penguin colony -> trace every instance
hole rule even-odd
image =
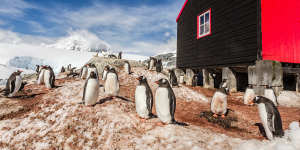
[[[178,124],[175,119],[176,102],[176,98],[172,88],[173,87],[178,85],[177,79],[174,70],[169,70],[169,80],[162,78],[155,82],[158,86],[154,96],[145,76],[139,76],[137,79],[138,83],[135,90],[135,103],[137,115],[142,119],[150,119],[156,116],[152,112],[153,105],[155,99],[155,107],[157,116],[163,124]],[[275,137],[282,137],[284,134],[282,127],[282,121],[279,112],[277,108],[278,104],[275,93],[272,88],[267,88],[264,93],[264,97],[255,95],[253,88],[250,84],[246,91],[244,97],[244,104],[248,105],[252,105],[256,104],[258,108],[260,118],[266,133],[268,139],[271,140]],[[85,81],[82,99],[82,104],[89,106],[93,106],[97,103],[99,94],[99,77],[97,67],[93,64],[90,63],[83,66],[80,70],[80,75],[79,77]],[[211,101],[211,111],[215,114],[212,116],[225,118],[227,110],[227,96],[228,94],[227,81],[223,80],[218,90],[215,92]],[[109,66],[105,66],[101,78],[104,82],[104,93],[111,97],[115,97],[119,95],[120,87],[118,75],[115,69]],[[22,71],[20,70],[12,73],[7,82],[5,89],[1,91],[8,97],[14,97],[24,86],[21,75]],[[46,87],[50,89],[55,87],[55,76],[53,70],[50,66],[38,65],[36,66],[37,78],[37,84],[45,84]],[[156,69],[157,73],[162,71],[162,62],[150,56],[150,60],[148,63],[148,70],[152,70]],[[127,60],[124,65],[124,70],[127,74],[131,74],[130,64]],[[71,64],[67,66],[67,70],[72,71]],[[65,72],[65,68],[63,66],[60,72]],[[119,59],[121,59],[122,52],[119,55]]]

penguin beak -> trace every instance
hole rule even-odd
[[[155,81],[156,84],[159,84],[159,81]]]
[[[249,105],[254,105],[253,99],[252,101],[250,101]]]
[[[140,77],[139,77],[137,78],[136,79],[136,80],[140,80]]]

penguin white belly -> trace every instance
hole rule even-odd
[[[273,89],[265,89],[264,92],[264,97],[265,97],[271,100],[274,104],[276,107],[278,105],[276,100],[276,96]]]
[[[151,59],[150,64],[149,70],[152,70],[154,67],[154,61],[152,60]]]
[[[51,83],[50,79],[51,75],[49,70],[45,70],[44,73],[44,81],[45,85],[47,88],[51,88],[51,84],[50,81]]]
[[[129,66],[126,62],[124,66],[125,72],[129,74],[130,73]]]
[[[169,123],[173,120],[172,119],[170,112],[170,100],[168,94],[169,92],[167,88],[158,88],[156,92],[155,99],[156,112],[160,120],[165,123]]]
[[[147,98],[146,91],[146,87],[144,86],[137,86],[135,92],[135,97],[136,111],[139,116],[143,118],[149,118],[149,112],[147,108],[147,101],[146,103]]]
[[[254,89],[250,88],[247,88],[244,95],[243,100],[244,98],[244,104],[249,105],[250,102],[254,99],[256,95],[255,94]]]
[[[90,79],[86,82],[88,82],[86,86],[85,95],[84,99],[85,105],[92,105],[96,104],[97,100],[98,100],[99,90],[99,83],[97,79]]]
[[[212,99],[211,106],[211,110],[213,113],[221,115],[226,113],[227,109],[227,95],[218,91],[214,94],[214,95]]]
[[[267,113],[266,109],[265,104],[261,103],[259,104],[258,105],[258,109],[260,118],[262,123],[265,130],[265,132],[269,140],[272,140],[273,139],[273,135],[269,127],[267,117]]]
[[[17,75],[19,76],[16,76],[15,85],[15,87],[13,91],[9,96],[10,97],[17,95],[16,94],[19,90],[22,84],[22,80],[21,76]]]
[[[117,96],[119,92],[119,84],[116,74],[110,73],[108,73],[106,78],[105,85],[105,93],[111,96]]]
[[[44,74],[45,70],[43,68],[40,72],[39,77],[37,83],[38,84],[40,85],[44,83]]]
[[[102,76],[102,80],[106,80],[107,72],[107,70],[104,70]]]
[[[83,79],[87,78],[88,70],[85,66],[82,70],[81,80],[82,79]]]

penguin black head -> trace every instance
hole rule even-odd
[[[144,76],[140,76],[137,78],[135,78],[139,81],[139,85],[144,84],[142,83],[147,83],[147,78]]]
[[[104,70],[108,71],[110,69],[109,65],[106,65],[104,68]]]
[[[107,71],[111,73],[116,73],[116,72],[115,68],[111,68]]]
[[[156,83],[160,86],[158,87],[170,87],[169,83],[167,79],[162,78],[162,79],[159,80],[154,83]]]
[[[16,74],[19,75],[24,71],[21,70],[17,70]]]
[[[267,103],[274,103],[272,101],[265,97],[261,96],[257,96],[252,100],[254,101],[250,102],[250,104],[254,104]]]
[[[97,76],[95,72],[93,70],[90,74],[90,78],[95,79],[97,78]]]

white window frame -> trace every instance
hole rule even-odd
[[[199,39],[203,37],[207,36],[211,34],[211,9],[210,9],[206,11],[197,16],[197,39]],[[201,22],[201,17],[203,17],[204,22],[202,25]],[[207,20],[205,16],[207,14],[209,14],[208,21]],[[201,29],[203,26],[203,33],[201,33]],[[209,28],[207,31],[207,27]]]

